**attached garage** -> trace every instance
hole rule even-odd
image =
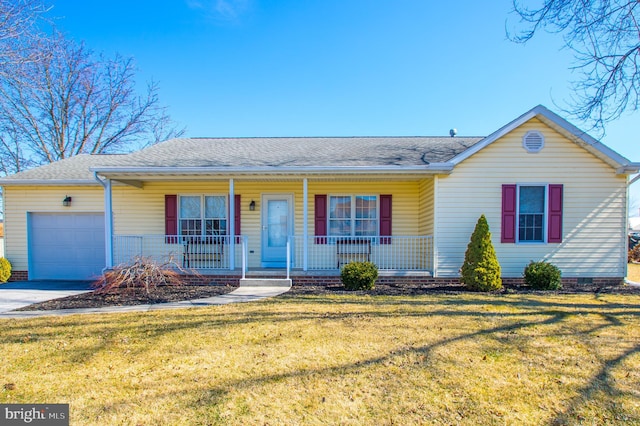
[[[103,213],[28,213],[27,219],[29,262],[29,278],[35,280],[41,279],[62,280],[88,280],[100,275],[105,265],[105,229]]]

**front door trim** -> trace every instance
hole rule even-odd
[[[269,234],[268,211],[270,201],[287,201],[286,236],[292,236],[294,232],[294,195],[291,193],[262,193],[261,198],[261,267],[266,268],[286,268],[286,240],[280,240],[276,246],[269,246]]]

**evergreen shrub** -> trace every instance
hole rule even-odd
[[[461,270],[461,282],[469,289],[475,291],[494,291],[502,289],[501,270],[491,239],[491,235],[486,218],[483,213],[479,219],[471,236],[465,255],[465,260]]]
[[[370,290],[374,289],[375,283],[378,277],[378,268],[374,263],[368,262],[357,262],[350,262],[343,266],[341,273],[341,281],[347,290]]]
[[[552,264],[545,261],[536,262],[532,261],[525,267],[523,275],[525,284],[526,284],[535,289],[544,290],[557,290],[562,288],[561,277],[561,272],[559,268]]]
[[[0,282],[5,283],[3,282],[7,282],[11,275],[11,273],[12,267],[10,263],[6,258],[2,257],[0,257]]]

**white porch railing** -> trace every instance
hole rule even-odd
[[[304,236],[293,236],[293,267],[298,269],[317,270],[324,270],[337,269],[352,260],[359,261],[369,261],[377,265],[379,270],[398,270],[433,271],[433,238],[429,236],[402,236],[380,237],[324,237],[318,236],[308,237],[306,245],[308,249],[307,264],[305,269],[304,260]]]
[[[290,236],[287,245],[287,263],[292,269],[311,270],[335,270],[352,260],[373,262],[381,270],[420,271],[433,271],[433,238],[429,236],[351,237],[335,237],[313,236],[306,239],[302,236]],[[166,262],[171,259],[179,265],[186,268],[208,270],[230,270],[233,257],[234,267],[242,267],[243,274],[248,268],[248,238],[244,236],[232,237],[228,236],[195,237],[154,235],[117,235],[113,237],[114,265],[127,263],[137,256],[148,257],[159,262]],[[307,249],[306,264],[304,253],[305,245]]]
[[[172,261],[184,268],[197,269],[230,269],[232,256],[239,261],[243,255],[241,236],[236,236],[236,244],[231,245],[232,236],[209,236],[205,237],[187,236],[144,235],[117,235],[113,237],[114,257],[114,265],[127,263],[137,256],[147,257],[161,263]]]

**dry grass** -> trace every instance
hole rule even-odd
[[[627,278],[632,281],[640,283],[640,264],[628,264],[628,271]]]
[[[487,295],[463,294],[404,297],[333,296],[286,297],[255,303],[141,314],[116,314],[1,321],[0,403],[70,403],[72,424],[146,424],[188,425],[209,424],[489,424],[640,424],[640,295]]]

